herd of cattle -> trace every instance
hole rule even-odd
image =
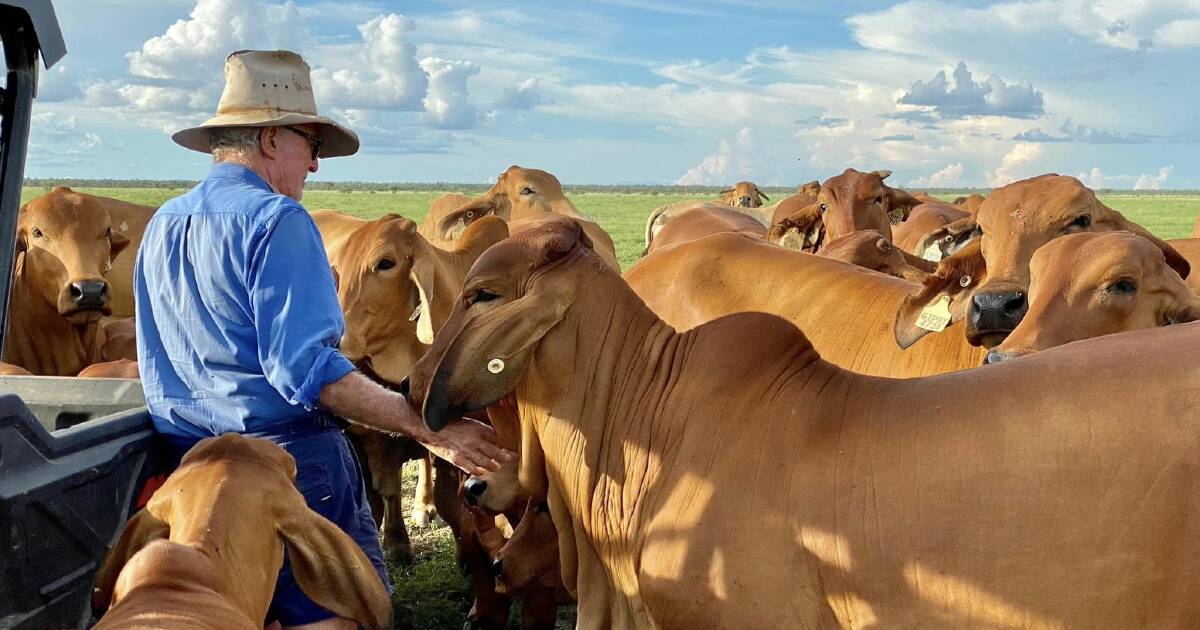
[[[553,174],[513,166],[482,197],[441,196],[420,224],[393,213],[370,221],[326,210],[312,212],[326,247],[346,321],[341,351],[370,375],[407,393],[432,429],[465,414],[492,422],[503,445],[521,456],[496,474],[468,480],[409,441],[354,426],[348,431],[364,460],[390,559],[412,561],[400,505],[400,466],[410,458],[422,461],[413,518],[425,523],[437,512],[452,528],[476,598],[469,618],[478,627],[504,627],[514,595],[523,594],[523,628],[554,627],[557,605],[576,600],[579,628],[636,627],[1200,627],[1200,415],[1200,375],[1188,360],[1200,346],[1196,326],[1162,327],[1200,319],[1200,281],[1188,272],[1200,259],[1200,238],[1163,241],[1103,204],[1076,178],[1045,174],[951,203],[886,185],[889,171],[846,171],[774,203],[750,182],[741,182],[714,201],[696,200],[658,207],[648,215],[644,256],[622,275],[610,235],[576,209]],[[131,281],[132,254],[154,209],[59,188],[22,207],[3,371],[44,375],[137,376]]]

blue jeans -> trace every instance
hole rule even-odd
[[[245,434],[249,436],[269,439],[282,447],[295,458],[297,466],[296,485],[309,507],[345,531],[359,546],[375,567],[389,593],[392,588],[383,558],[378,532],[368,501],[360,465],[347,438],[331,419],[321,418],[313,422],[304,422],[263,433]],[[295,581],[286,553],[266,619],[267,624],[277,620],[284,626],[301,625],[332,618],[334,614],[312,602],[303,592]],[[182,456],[196,442],[167,436],[174,452],[171,470],[177,467]]]

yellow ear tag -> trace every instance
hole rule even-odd
[[[934,262],[939,262],[942,258],[942,253],[939,244],[935,242],[927,247],[922,254],[922,259]]]
[[[939,332],[943,331],[950,321],[951,317],[949,306],[951,302],[951,296],[943,296],[934,303],[928,306],[922,310],[916,323],[916,327],[933,332]]]
[[[503,360],[498,358],[494,358],[488,362],[487,367],[488,371],[493,374],[498,374],[502,372],[505,368],[505,364]]]

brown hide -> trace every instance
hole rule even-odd
[[[903,190],[887,186],[884,181],[892,172],[886,170],[862,172],[848,167],[842,174],[826,180],[822,185],[818,198],[823,221],[829,239],[835,239],[856,230],[873,229],[892,240],[891,226],[906,219],[911,209],[922,203]]]
[[[92,600],[95,613],[104,614],[96,628],[205,628],[215,630],[262,629],[287,547],[298,586],[318,605],[369,628],[390,628],[391,600],[372,564],[348,535],[308,507],[295,485],[296,467],[294,459],[280,447],[268,441],[230,434],[201,441],[186,454],[177,470],[129,522],[97,573]]]
[[[758,221],[751,217],[720,205],[707,205],[689,210],[675,218],[660,231],[643,255],[680,243],[696,240],[712,234],[727,232],[737,233],[760,239],[765,237],[766,231]]]
[[[460,302],[411,377],[414,402],[433,429],[455,415],[515,394],[522,418],[544,450],[549,510],[560,534],[565,582],[575,587],[580,627],[741,628],[828,628],[873,625],[883,628],[1070,627],[1121,630],[1133,627],[1189,627],[1200,615],[1200,565],[1179,560],[1200,554],[1200,496],[1194,490],[1200,417],[1180,411],[1200,406],[1200,368],[1178,361],[1200,353],[1200,328],[1192,324],[1111,336],[1049,350],[1018,362],[920,379],[881,379],[848,372],[822,360],[801,331],[777,316],[739,312],[679,334],[656,317],[590,250],[579,229],[564,222],[558,229],[523,233],[487,251],[466,279],[464,297],[485,289],[495,299]],[[970,405],[947,404],[946,392],[971,392]],[[1062,378],[1079,365],[1089,366],[1086,381]],[[709,239],[739,240],[763,248],[745,237],[718,234]],[[504,369],[488,370],[497,357],[505,357]]]
[[[928,273],[936,270],[936,265],[930,266],[929,262],[910,256],[906,258],[905,252],[896,247],[878,232],[871,230],[861,230],[846,235],[823,246],[819,252],[820,256],[840,261],[917,283],[923,282]]]
[[[942,203],[923,203],[913,209],[906,221],[892,227],[893,243],[908,253],[921,257],[925,257],[931,244],[935,248],[927,259],[936,261],[957,251],[965,241],[959,243],[958,235],[944,228],[956,221],[972,216],[958,208]],[[974,230],[973,222],[966,230],[968,234]]]

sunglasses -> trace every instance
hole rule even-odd
[[[288,126],[282,127],[304,138],[309,142],[311,149],[311,160],[317,160],[319,151],[323,141],[321,138],[294,127]]]

